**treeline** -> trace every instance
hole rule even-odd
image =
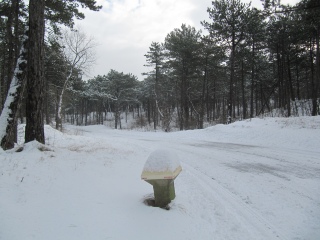
[[[258,10],[238,0],[221,0],[212,2],[212,6],[208,8],[208,12],[210,20],[201,22],[207,34],[203,35],[193,27],[184,25],[168,34],[163,43],[152,43],[149,51],[146,55],[148,65],[153,68],[145,80],[145,84],[149,86],[152,93],[148,98],[153,104],[155,122],[174,106],[177,111],[180,129],[202,128],[204,121],[213,122],[229,123],[237,119],[251,118],[276,109],[281,109],[284,116],[293,116],[295,103],[304,100],[312,101],[310,115],[319,115],[320,54],[319,49],[320,23],[320,2],[316,0],[305,0],[292,7],[277,5],[265,0],[264,10]]]
[[[46,29],[44,64],[43,113],[44,119],[47,124],[55,122],[57,128],[61,128],[63,119],[70,121],[74,124],[84,125],[104,122],[109,111],[114,114],[114,127],[121,127],[121,112],[132,112],[141,123],[147,123],[155,129],[160,127],[168,131],[172,125],[182,130],[186,129],[203,128],[205,123],[229,123],[238,119],[251,118],[278,109],[286,116],[294,115],[292,106],[303,101],[311,102],[310,115],[319,115],[320,55],[319,46],[320,24],[320,0],[303,0],[294,6],[277,5],[274,1],[265,0],[263,10],[256,9],[238,0],[216,0],[207,9],[210,20],[201,22],[204,30],[198,30],[185,24],[169,33],[163,42],[152,42],[145,56],[149,71],[144,73],[145,79],[139,82],[134,75],[112,70],[102,76],[97,76],[88,81],[82,81],[84,70],[94,62],[94,42],[79,30],[63,34],[56,24],[47,24]],[[7,0],[0,3],[0,76],[1,84],[0,107],[4,104],[21,44],[27,17],[26,6],[18,0]],[[60,23],[71,26],[73,22],[69,20],[74,16],[79,18],[84,17],[76,10],[78,5],[73,5],[73,1],[61,1],[61,6],[54,1],[47,1],[45,16],[49,22]],[[21,107],[18,115],[22,123],[26,114],[26,107]],[[74,10],[72,17],[63,11],[59,12],[64,6]],[[94,1],[80,0],[94,10]],[[77,52],[71,49],[82,49]],[[91,117],[94,111],[94,122]]]
[[[142,82],[138,82],[132,78],[131,86],[127,87],[127,81],[117,80],[111,77],[114,71],[105,76],[99,76],[89,81],[93,83],[102,82],[107,85],[114,81],[120,90],[122,86],[131,97],[122,96],[124,100],[119,104],[109,87],[101,87],[94,90],[104,94],[104,99],[93,97],[85,101],[98,103],[101,107],[100,111],[110,111],[115,112],[115,123],[119,122],[119,111],[135,111],[139,114],[142,109],[147,123],[153,125],[154,129],[161,127],[167,131],[173,125],[181,130],[199,128],[203,128],[204,123],[229,123],[236,120],[250,118],[271,112],[276,109],[281,112],[282,116],[292,116],[298,114],[299,107],[303,106],[305,114],[319,115],[320,58],[319,51],[320,17],[320,6],[318,0],[304,0],[293,6],[276,5],[269,1],[265,1],[263,10],[256,9],[238,0],[221,0],[212,2],[212,6],[208,8],[210,21],[203,21],[204,32],[183,24],[181,28],[175,29],[167,35],[163,43],[152,42],[146,55],[146,64],[150,71],[145,74],[146,78]],[[89,83],[87,91],[92,91]],[[95,111],[92,107],[87,113]],[[306,105],[311,108],[306,110]]]

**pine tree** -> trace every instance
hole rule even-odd
[[[146,74],[150,76],[150,77],[154,79],[153,100],[154,98],[154,129],[156,130],[158,123],[158,112],[163,118],[163,115],[161,111],[161,107],[159,105],[160,99],[159,84],[161,76],[161,69],[163,69],[164,56],[163,49],[163,48],[160,43],[154,42],[152,42],[152,43],[147,54],[145,55],[147,63],[148,64],[144,66],[153,67],[154,69],[150,72]]]
[[[190,84],[192,79],[198,70],[200,62],[201,56],[201,36],[200,32],[193,27],[183,24],[180,29],[176,29],[167,35],[164,45],[167,52],[167,66],[172,72],[173,78],[177,84],[176,93],[178,98],[177,101],[179,121],[180,129],[182,130],[190,128],[190,110],[189,112],[190,104],[190,97],[189,93],[191,85]]]
[[[235,78],[235,67],[238,49],[241,43],[244,39],[246,30],[250,5],[242,3],[240,0],[216,0],[212,2],[212,8],[208,8],[209,18],[213,21],[210,23],[203,20],[202,25],[209,31],[210,37],[214,43],[224,47],[226,52],[229,56],[230,75],[229,88],[228,111],[228,123],[230,123],[232,118],[234,115],[234,88],[236,79]]]

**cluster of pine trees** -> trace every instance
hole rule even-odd
[[[88,109],[97,112],[96,116],[103,116],[103,111],[109,110],[116,113],[114,118],[118,119],[120,105],[122,111],[132,111],[142,109],[149,124],[168,130],[173,123],[182,130],[186,129],[203,128],[205,122],[229,123],[238,119],[251,118],[277,109],[284,116],[293,116],[298,114],[299,106],[305,102],[303,109],[307,115],[319,115],[320,58],[319,51],[320,19],[320,0],[303,0],[294,6],[287,6],[279,5],[277,1],[264,1],[264,8],[260,10],[238,0],[215,0],[208,9],[210,21],[201,22],[205,30],[204,34],[193,27],[182,24],[181,28],[175,29],[167,35],[163,43],[152,42],[146,55],[146,65],[151,70],[145,74],[146,78],[141,82],[137,82],[135,78],[131,78],[131,93],[129,98],[123,97],[124,101],[119,105],[115,98],[108,96],[109,87],[101,87],[101,93],[108,93],[98,101],[100,110]],[[110,77],[113,70],[108,75],[95,77],[92,82],[103,81],[106,86],[113,81]],[[128,82],[124,79],[122,84],[120,78],[118,86],[129,91]],[[96,95],[92,95],[91,102],[95,107]],[[91,90],[89,84],[87,90]]]
[[[120,113],[131,111],[154,127],[169,130],[173,123],[181,130],[199,128],[203,128],[205,122],[229,123],[238,119],[251,118],[279,108],[285,117],[295,115],[295,104],[305,101],[310,103],[309,115],[319,115],[320,61],[319,39],[320,35],[320,0],[302,0],[294,6],[284,6],[273,0],[263,0],[263,9],[257,9],[239,0],[214,0],[207,10],[210,21],[202,21],[203,32],[185,24],[169,33],[163,43],[152,42],[146,55],[146,65],[150,71],[145,73],[145,79],[139,82],[134,75],[112,70],[102,76],[97,76],[87,82],[82,79],[85,69],[94,62],[94,42],[79,30],[62,32],[61,25],[72,27],[74,18],[81,19],[85,17],[79,10],[80,5],[96,11],[100,9],[93,0],[62,1],[44,0],[36,1],[30,0],[29,6],[18,0],[5,0],[0,3],[0,107],[2,117],[6,107],[5,101],[10,93],[10,84],[16,77],[20,82],[15,103],[11,105],[10,126],[3,135],[0,128],[1,146],[7,149],[14,144],[14,126],[19,118],[21,123],[26,119],[29,126],[35,122],[30,132],[42,132],[44,121],[48,124],[55,122],[57,129],[61,128],[63,119],[69,119],[73,124],[86,125],[92,123],[90,116],[95,113],[94,123],[103,123],[108,112],[113,112],[115,128],[121,127]],[[24,38],[24,32],[36,14],[31,11],[31,5],[40,13],[37,19],[44,24],[41,36],[32,36],[29,31]],[[39,53],[33,50],[34,56],[27,51],[34,42],[31,38],[41,41]],[[18,60],[20,48],[27,50],[19,55],[28,57],[32,61]],[[26,131],[26,139],[45,141]],[[27,74],[38,75],[39,82],[28,82],[32,77]],[[32,67],[33,58],[37,67]]]
[[[163,43],[152,43],[146,56],[148,64],[153,68],[145,82],[153,88],[150,98],[155,110],[153,114],[155,121],[173,106],[177,108],[179,129],[202,128],[204,121],[216,121],[227,123],[237,119],[251,118],[274,109],[281,109],[284,116],[291,116],[295,114],[295,105],[302,100],[307,100],[311,102],[309,115],[319,115],[320,56],[319,49],[320,23],[320,0],[303,0],[293,7],[278,5],[278,1],[264,1],[264,10],[259,10],[237,0],[215,0],[208,9],[210,21],[201,22],[207,33],[203,35],[193,27],[184,25],[168,34]]]

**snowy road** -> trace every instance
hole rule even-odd
[[[319,239],[308,231],[313,228],[319,232],[320,208],[319,202],[320,196],[319,185],[310,184],[315,178],[319,183],[320,175],[319,152],[315,152],[296,149],[259,146],[230,143],[213,142],[192,137],[192,133],[175,133],[168,136],[162,133],[156,134],[134,132],[129,134],[116,131],[112,137],[114,139],[125,137],[133,141],[129,144],[142,148],[147,152],[159,147],[170,149],[180,157],[184,171],[176,181],[178,197],[180,193],[191,197],[189,201],[198,203],[200,208],[195,211],[203,211],[202,215],[207,217],[206,221],[214,224],[213,236],[224,236],[216,239],[229,239],[233,239],[235,232],[250,239]],[[183,189],[179,189],[179,184],[183,186]],[[171,137],[175,134],[181,137]],[[315,220],[310,222],[310,217]]]
[[[211,240],[320,240],[320,129],[320,117],[304,119],[272,119],[238,123],[228,126],[217,126],[203,130],[167,133],[157,132],[118,131],[102,126],[77,127],[68,126],[65,135],[47,126],[46,130],[46,142],[51,149],[39,151],[36,143],[27,144],[23,152],[0,152],[0,240],[84,240],[91,239],[98,240],[113,239],[120,240],[131,239],[148,240],[173,239],[182,240],[193,239]],[[179,156],[183,170],[175,181],[176,198],[170,205],[169,211],[144,205],[143,201],[152,195],[152,186],[141,180],[140,175],[144,164],[150,153],[159,148],[169,149]]]
[[[300,178],[320,177],[319,169],[313,169],[314,164],[302,166],[296,161],[315,159],[315,155],[308,156],[304,153],[296,153],[293,159],[292,153],[277,149],[255,147],[242,145],[226,144],[198,144],[194,146],[188,146],[181,150],[180,154],[187,157],[183,162],[187,173],[194,177],[193,184],[197,184],[200,188],[204,188],[204,192],[211,192],[210,198],[214,199],[213,204],[226,214],[220,214],[220,222],[225,227],[228,222],[232,224],[222,235],[236,228],[237,230],[250,228],[249,232],[253,236],[260,236],[260,239],[298,239],[308,234],[303,231],[310,228],[310,222],[303,222],[306,211],[312,212],[319,201],[319,192],[314,189],[308,189],[307,182],[301,182]],[[214,211],[216,219],[219,219],[219,211]],[[314,229],[319,227],[315,221]],[[301,198],[304,198],[302,202],[307,205],[301,205]],[[316,218],[319,211],[313,216]]]

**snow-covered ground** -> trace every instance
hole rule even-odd
[[[235,123],[230,125],[218,125],[202,130],[167,133],[163,132],[143,132],[111,129],[105,126],[91,126],[83,127],[67,126],[64,134],[46,126],[45,130],[47,144],[45,147],[36,142],[25,144],[23,152],[5,151],[0,150],[0,240],[104,240],[108,239],[123,240],[133,239],[146,240],[174,239],[179,240],[193,239],[210,240],[217,239],[248,240],[297,239],[314,240],[320,239],[320,117],[254,119]],[[169,150],[179,157],[183,170],[175,181],[176,197],[170,205],[170,211],[145,205],[144,200],[151,197],[153,193],[152,186],[140,178],[143,167],[151,152],[159,148]]]

